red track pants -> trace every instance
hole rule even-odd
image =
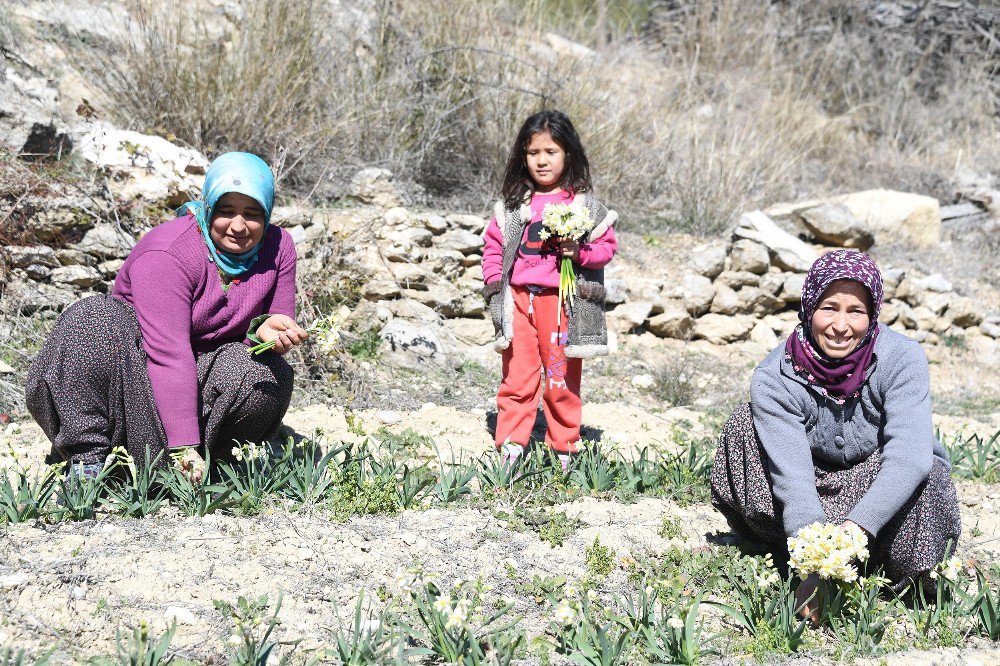
[[[565,311],[557,330],[558,291],[552,287],[533,294],[527,287],[512,286],[514,302],[512,342],[502,355],[502,378],[497,397],[498,416],[495,440],[498,449],[506,439],[526,447],[534,424],[539,397],[543,397],[543,408],[548,425],[545,441],[550,448],[561,453],[576,452],[579,448],[582,407],[580,392],[582,361],[578,358],[567,358],[564,352],[567,340],[567,320]]]

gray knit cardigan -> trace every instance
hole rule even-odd
[[[823,395],[795,372],[785,354],[785,343],[774,349],[754,371],[751,382],[751,408],[755,430],[766,453],[777,510],[781,510],[785,532],[792,537],[803,527],[826,518],[816,490],[814,462],[820,461],[844,469],[865,460],[875,449],[881,450],[881,467],[871,487],[846,517],[875,536],[928,477],[935,455],[948,465],[948,455],[935,437],[931,419],[928,360],[917,342],[880,324],[880,331],[875,343],[874,361],[858,397],[839,404]]]
[[[576,265],[577,285],[575,303],[569,310],[567,320],[568,342],[565,351],[567,357],[580,358],[601,356],[609,353],[604,303],[606,299],[604,284],[604,268],[592,269]],[[531,211],[526,202],[516,209],[507,208],[502,201],[495,203],[494,214],[503,236],[502,278],[484,287],[483,294],[488,302],[495,330],[494,350],[501,352],[508,348],[513,337],[513,319],[514,303],[510,280],[525,227],[531,218]],[[595,223],[585,242],[598,238],[617,223],[617,212],[608,209],[588,192],[584,197],[584,203]]]

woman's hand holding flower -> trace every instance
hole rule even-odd
[[[188,480],[193,483],[200,483],[204,477],[205,467],[205,461],[194,446],[182,448],[180,452],[174,453],[172,456],[175,465]]]
[[[308,332],[300,327],[288,315],[276,314],[271,316],[258,327],[256,336],[265,343],[273,343],[272,351],[280,355],[286,353],[295,346],[304,342],[309,336]]]

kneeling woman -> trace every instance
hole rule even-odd
[[[938,564],[960,536],[960,516],[947,454],[933,434],[928,362],[918,343],[876,322],[884,295],[881,274],[873,259],[856,250],[837,250],[815,261],[804,283],[798,327],[782,345],[772,351],[753,372],[749,404],[737,408],[723,429],[711,478],[713,501],[738,536],[767,546],[778,554],[786,550],[786,537],[815,522],[854,523],[868,534],[872,565],[881,566],[897,591]],[[815,586],[815,581],[806,581],[805,590]]]
[[[27,407],[53,444],[48,462],[69,461],[82,474],[95,475],[113,446],[122,446],[141,464],[149,450],[151,460],[165,449],[193,479],[201,478],[204,452],[226,459],[236,442],[259,441],[274,433],[289,405],[292,387],[292,369],[280,356],[308,336],[295,322],[295,247],[287,231],[269,225],[275,183],[269,167],[258,157],[245,153],[226,153],[212,163],[206,175],[203,200],[187,203],[177,212],[183,216],[155,227],[138,242],[118,273],[111,296],[95,296],[79,301],[64,312],[28,372]],[[275,343],[274,352],[251,356],[248,345],[258,340]]]

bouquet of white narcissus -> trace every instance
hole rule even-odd
[[[538,236],[544,241],[550,238],[578,241],[594,228],[594,223],[587,208],[577,203],[569,204],[546,204],[543,209],[542,218],[543,229]],[[571,259],[563,258],[560,263],[559,308],[557,315],[557,327],[561,322],[561,314],[564,303],[568,300],[572,307],[575,292],[576,276]]]
[[[327,354],[332,352],[340,340],[340,330],[342,323],[342,318],[339,313],[334,313],[315,320],[305,331],[310,334],[317,334],[320,353]],[[252,355],[258,355],[274,347],[276,343],[272,342],[263,342],[248,349]]]
[[[802,579],[814,573],[819,575],[821,579],[834,579],[849,583],[857,580],[858,576],[855,560],[862,562],[868,560],[867,538],[861,528],[851,522],[843,527],[837,524],[816,522],[803,528],[798,532],[798,536],[788,538],[789,566],[796,570]]]

